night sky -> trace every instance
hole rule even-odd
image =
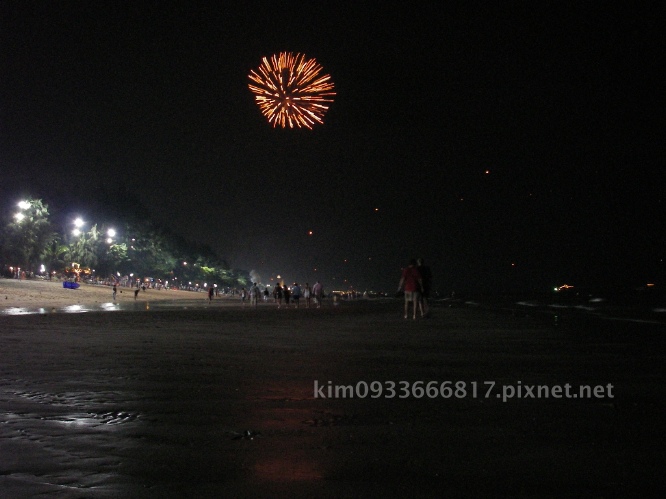
[[[666,250],[663,100],[662,55],[663,19],[649,8],[591,3],[479,2],[433,3],[427,8],[381,2],[307,2],[239,3],[157,2],[41,2],[3,1],[0,6],[0,161],[2,210],[9,210],[24,195],[47,199],[61,210],[78,211],[100,185],[129,193],[114,202],[149,210],[149,215],[191,240],[209,244],[235,268],[255,270],[265,282],[279,274],[288,282],[321,280],[327,289],[396,290],[401,269],[411,257],[422,256],[434,271],[434,288],[447,295],[453,290],[543,291],[564,283],[582,287],[637,286],[664,281]],[[281,51],[299,52],[317,60],[332,78],[337,95],[322,124],[309,129],[274,129],[260,113],[248,88],[248,75],[265,57]]]

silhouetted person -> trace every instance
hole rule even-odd
[[[421,294],[421,309],[424,316],[428,315],[430,311],[430,307],[429,303],[432,285],[432,275],[431,271],[429,267],[425,266],[424,261],[421,257],[417,261],[417,268],[422,277],[423,290]]]
[[[318,281],[317,280],[312,289],[312,292],[314,296],[316,304],[317,304],[317,308],[320,308],[321,306],[324,293],[323,285]]]
[[[275,288],[273,292],[274,299],[277,304],[278,304],[278,308],[280,308],[282,302],[283,294],[283,289],[280,284],[281,283],[277,283]]]
[[[311,296],[312,292],[311,288],[308,283],[306,283],[304,288],[303,289],[303,296],[305,300],[306,308],[310,308],[311,300]]]
[[[295,305],[295,309],[299,307],[301,293],[301,289],[298,283],[294,283],[293,287],[292,288],[292,300]]]
[[[250,302],[251,306],[257,307],[259,298],[260,292],[259,288],[256,283],[252,283],[252,285],[249,290]]]
[[[409,303],[413,303],[413,319],[416,319],[416,311],[420,304],[420,295],[423,289],[423,285],[421,276],[416,266],[416,259],[411,259],[407,268],[403,269],[401,278],[398,287],[398,291],[405,289],[404,290],[405,299],[404,312],[404,318],[407,319],[409,314]],[[423,316],[423,309],[421,309],[421,316]]]

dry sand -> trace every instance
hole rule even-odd
[[[348,303],[307,310],[202,305],[189,310],[0,316],[0,496],[5,497],[497,497],[600,497],[649,496],[663,489],[664,411],[664,327],[637,324],[522,317],[469,308],[436,308],[430,320],[404,321],[397,302]],[[348,385],[379,380],[386,391],[389,382],[465,381],[466,394],[417,398],[314,398],[314,380],[322,384]],[[519,383],[523,385],[613,385],[613,399],[497,399],[503,387]],[[59,290],[28,282],[29,296],[20,298],[15,286],[0,280],[1,291],[14,306],[67,306],[75,292],[81,303],[109,299],[110,289]],[[486,380],[497,384],[486,399]],[[471,393],[473,381],[479,384],[476,398]]]

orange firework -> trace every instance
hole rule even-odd
[[[255,95],[255,99],[262,113],[274,127],[279,125],[283,128],[304,127],[311,129],[315,123],[323,123],[323,117],[328,109],[327,103],[332,103],[334,85],[329,75],[319,76],[323,68],[313,59],[306,59],[305,54],[294,54],[290,52],[282,52],[269,58],[264,57],[258,69],[250,71],[249,78],[254,84],[249,84],[249,88]]]

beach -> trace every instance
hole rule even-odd
[[[113,296],[112,286],[81,283],[78,289],[65,289],[62,282],[55,280],[34,280],[0,279],[0,310],[11,308],[26,308],[30,309],[43,308],[47,310],[58,309],[74,305],[85,306],[93,306],[114,301]],[[160,302],[207,301],[207,294],[203,292],[197,292],[172,289],[148,289],[140,292],[135,300],[134,292],[135,288],[118,287],[115,302],[120,303],[128,303],[137,301],[141,303]]]
[[[207,306],[205,293],[149,290],[138,295],[145,305],[135,311],[48,313],[75,305],[90,307],[111,301],[111,288],[84,285],[75,291],[43,283],[0,280],[1,297],[9,307],[44,309],[44,313],[0,316],[0,489],[4,497],[576,497],[652,496],[663,488],[664,410],[664,326],[597,320],[593,317],[516,315],[471,307],[435,306],[431,319],[405,320],[398,300],[327,303],[322,309],[286,308],[263,303],[257,310],[223,298]],[[170,297],[170,307],[160,308],[157,297]],[[124,290],[120,299],[132,303],[135,298]]]

